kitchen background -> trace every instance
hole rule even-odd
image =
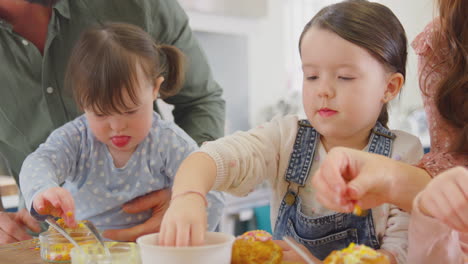
[[[224,89],[224,97],[227,103],[226,135],[238,130],[246,130],[278,114],[295,113],[302,115],[301,94],[302,73],[298,50],[298,39],[305,23],[313,17],[316,12],[326,5],[337,2],[339,0],[178,0],[189,16],[191,26],[207,56],[215,78]],[[426,148],[430,144],[417,80],[417,60],[413,50],[409,48],[406,83],[399,98],[394,101],[391,106],[390,127],[407,131],[419,136]],[[237,234],[246,229],[260,228],[270,230],[268,202],[269,192],[264,184],[248,196],[240,198],[229,196],[221,225],[220,230]],[[433,0],[376,0],[392,9],[405,28],[410,42],[434,16]],[[5,206],[12,208],[17,204],[17,196],[11,195],[2,197]],[[158,101],[166,118],[170,118],[171,106]],[[2,163],[0,155],[0,175],[8,175],[7,171]],[[0,178],[0,184],[9,183],[8,179]]]

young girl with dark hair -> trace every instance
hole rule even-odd
[[[197,144],[181,129],[172,122],[163,120],[152,108],[158,96],[163,98],[176,94],[182,85],[184,73],[183,54],[174,46],[158,45],[145,31],[133,25],[120,23],[110,23],[91,28],[83,33],[72,52],[68,65],[65,82],[73,93],[77,104],[85,113],[81,116],[52,132],[47,141],[26,158],[20,173],[21,188],[28,210],[39,219],[43,215],[51,215],[63,217],[68,225],[74,226],[76,219],[93,221],[100,230],[131,228],[146,221],[151,217],[151,210],[135,214],[130,214],[122,210],[122,205],[135,198],[155,190],[171,187],[174,176],[182,160],[197,148]],[[210,204],[214,213],[218,214],[220,205],[218,198],[214,199]],[[217,223],[211,223],[213,229]]]
[[[468,0],[437,0],[439,14],[411,44],[419,57],[420,84],[431,136],[431,151],[423,157],[416,167],[379,156],[344,148],[334,149],[329,155],[314,178],[314,184],[323,204],[327,207],[340,212],[349,212],[357,202],[364,208],[374,207],[384,203],[391,203],[397,205],[411,213],[409,232],[409,244],[408,263],[468,263],[468,73]],[[338,191],[332,195],[328,186],[333,186]]]
[[[303,73],[303,104],[307,119],[302,121],[296,116],[280,117],[247,132],[240,132],[204,145],[199,152],[190,155],[181,165],[175,179],[172,202],[163,220],[161,231],[161,242],[166,245],[196,245],[202,243],[205,226],[204,205],[202,196],[212,189],[230,192],[236,195],[246,195],[257,185],[267,180],[272,188],[271,207],[271,218],[275,240],[290,236],[303,245],[317,258],[323,259],[333,250],[345,248],[352,242],[366,245],[382,251],[395,263],[406,263],[408,215],[395,206],[386,204],[373,209],[365,216],[361,217],[348,213],[337,213],[322,206],[314,197],[316,191],[311,185],[312,177],[331,150],[340,145],[382,155],[410,163],[416,163],[422,155],[422,146],[417,138],[401,131],[387,129],[387,103],[397,96],[404,82],[407,51],[407,43],[404,29],[392,11],[381,4],[359,0],[341,2],[324,8],[305,26],[299,44]]]

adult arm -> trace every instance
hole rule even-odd
[[[148,30],[158,42],[173,45],[182,50],[186,56],[186,68],[185,83],[180,92],[176,95],[164,100],[168,103],[174,105],[173,115],[176,123],[183,129],[200,145],[204,142],[216,139],[224,135],[225,106],[225,102],[222,98],[222,89],[214,80],[206,58],[193,33],[189,26],[189,21],[187,15],[180,6],[177,1],[170,1],[162,0],[160,1],[152,1],[151,8],[151,16],[154,22],[149,25]]]
[[[412,209],[413,200],[420,191],[424,189],[431,179],[428,173],[423,169],[379,155],[351,149],[340,147],[331,150],[317,173],[313,176],[313,184],[317,191],[317,199],[325,206],[333,210],[344,212],[352,212],[356,201],[365,209],[374,207],[386,203],[390,203],[399,207],[408,212]]]

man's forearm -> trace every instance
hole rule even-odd
[[[224,135],[225,115],[225,103],[220,95],[213,98],[205,98],[204,103],[198,103],[195,105],[189,104],[175,105],[174,114],[175,122],[200,145],[204,142],[218,139]]]

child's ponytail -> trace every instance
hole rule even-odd
[[[166,98],[175,95],[180,90],[184,80],[184,54],[174,46],[157,45],[154,39],[142,29],[132,24],[120,23],[105,23],[90,28],[84,32],[78,41],[70,57],[65,82],[72,88],[77,104],[82,110],[89,108],[96,112],[104,114],[122,113],[122,109],[130,109],[125,103],[128,95],[134,104],[138,104],[138,94],[140,87],[140,83],[138,71],[138,65],[148,81],[155,81],[160,76],[165,77],[159,91],[162,98]]]
[[[160,56],[159,63],[160,75],[164,77],[165,79],[160,88],[160,95],[163,99],[174,95],[178,93],[182,86],[184,81],[185,63],[185,57],[183,53],[177,48],[173,46],[167,45],[155,45],[155,48]]]

